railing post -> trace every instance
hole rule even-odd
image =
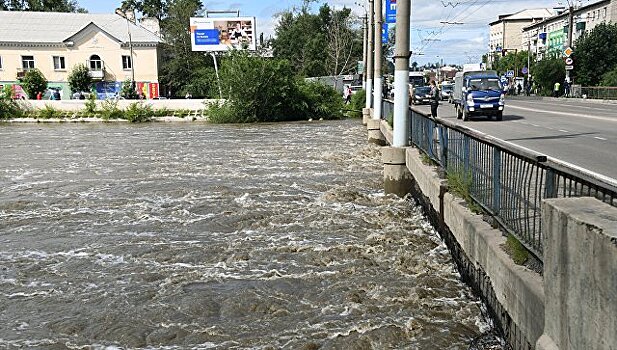
[[[557,198],[557,182],[556,173],[551,169],[547,169],[546,171],[545,184],[545,198]]]
[[[433,146],[433,131],[432,122],[430,119],[426,119],[425,122],[425,135],[424,139],[426,140],[427,144],[427,148],[429,157],[432,158],[434,157]]]
[[[470,143],[469,136],[463,134],[463,166],[464,175],[467,176],[467,175],[470,170]]]
[[[443,168],[447,171],[448,157],[448,130],[446,126],[442,125],[439,128],[439,135],[441,147],[441,163]]]
[[[492,178],[493,184],[492,188],[493,192],[493,201],[492,205],[493,215],[499,216],[501,205],[501,151],[498,147],[494,147],[493,154],[493,174]]]

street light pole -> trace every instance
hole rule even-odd
[[[410,18],[411,0],[399,0],[397,4],[396,25],[396,44],[394,60],[395,60],[395,71],[394,82],[395,86],[394,101],[393,132],[393,147],[404,147],[408,145],[409,139],[409,71],[410,49]]]
[[[373,85],[373,64],[374,38],[373,32],[374,8],[374,0],[368,0],[369,5],[368,12],[369,17],[367,26],[368,30],[367,37],[368,35],[367,60],[367,72],[366,95],[366,108],[370,109],[372,106],[373,98],[372,100],[373,95],[372,91]]]
[[[574,11],[573,4],[568,1],[569,5],[569,15],[568,22],[569,20],[568,28],[568,32],[567,47],[570,48],[572,47],[573,25],[574,20],[573,19],[574,15]],[[566,69],[566,80],[568,84],[571,84],[570,77],[570,70]]]
[[[363,84],[363,88],[366,92],[367,86],[367,69],[366,64],[367,66],[368,46],[368,34],[369,32],[367,20],[366,9],[365,10],[365,14],[362,18],[363,22],[363,67],[362,74]]]
[[[129,42],[130,60],[132,78],[131,82],[132,86],[132,89],[135,90],[135,76],[133,54],[132,36],[130,28],[130,21],[127,16],[125,12],[118,8],[115,12],[118,15],[126,19],[127,25],[127,30]]]
[[[374,112],[373,119],[379,120],[382,116],[382,94],[383,88],[382,83],[382,32],[383,28],[382,7],[382,0],[376,0],[376,3],[374,0],[374,43],[375,41],[374,54],[374,106]]]

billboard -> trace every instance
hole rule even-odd
[[[256,50],[256,42],[255,17],[239,17],[217,18],[192,17],[190,20],[190,29],[191,35],[192,51],[212,52],[215,51],[227,51],[231,49],[243,49]]]
[[[397,23],[396,22],[396,1],[398,0],[386,0],[386,11],[385,22],[391,24]]]

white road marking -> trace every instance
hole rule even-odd
[[[530,124],[535,127],[541,127],[539,125],[535,124]]]
[[[564,116],[564,115],[583,118],[600,120],[613,122],[617,122],[617,118],[605,117],[596,116],[584,114],[574,113],[562,112],[550,111],[524,107],[509,105],[508,108],[519,109],[533,112],[542,113],[552,114]]]
[[[570,132],[569,131],[561,129],[558,130],[558,131],[566,133]]]
[[[601,137],[596,137],[598,136],[594,137],[596,139],[605,141],[608,139]]]

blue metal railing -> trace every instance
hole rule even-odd
[[[411,121],[410,140],[411,144],[418,148],[445,170],[446,174],[464,179],[471,198],[496,220],[506,231],[512,234],[538,258],[543,260],[541,204],[544,199],[587,196],[594,197],[613,206],[617,206],[617,182],[607,179],[533,152],[513,145],[444,119],[433,119],[420,111],[410,108]],[[390,100],[383,104],[393,104]]]

